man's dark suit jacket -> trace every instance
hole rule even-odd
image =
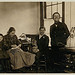
[[[60,42],[65,45],[66,45],[66,43],[67,39],[70,34],[66,24],[65,23],[57,22],[58,23],[54,23],[54,24],[50,26],[50,31],[51,43],[52,46],[58,46],[56,45]]]
[[[41,52],[47,52],[49,43],[49,37],[47,35],[43,35],[39,40],[39,35],[37,35],[36,38],[38,48],[40,51]]]

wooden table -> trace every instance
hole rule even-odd
[[[67,47],[63,48],[58,49],[65,54],[66,58],[66,60],[64,64],[67,64],[65,65],[66,67],[66,68],[65,72],[69,72],[73,73],[71,72],[75,73],[75,47]]]

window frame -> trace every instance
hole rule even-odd
[[[65,21],[65,2],[59,3],[57,1],[57,4],[47,5],[46,7],[46,2],[44,2],[44,9],[43,7],[44,11],[44,19],[53,19],[51,18],[47,18],[47,14],[46,16],[47,12],[46,13],[47,8],[46,10],[47,6],[51,6],[51,12],[52,10],[52,6],[55,5],[62,4],[62,17],[59,17],[63,19],[62,20],[63,24]],[[52,11],[51,14],[52,16]]]

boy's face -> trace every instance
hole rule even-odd
[[[60,18],[59,14],[54,14],[54,18],[53,18],[55,22],[58,22]]]
[[[0,43],[3,39],[3,36],[0,36]]]
[[[42,35],[46,32],[45,31],[44,28],[40,29],[40,35]]]

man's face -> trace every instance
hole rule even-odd
[[[57,22],[58,22],[60,18],[59,14],[54,14],[54,21]]]
[[[41,29],[40,30],[40,35],[43,35],[45,33],[45,29],[43,28]]]

